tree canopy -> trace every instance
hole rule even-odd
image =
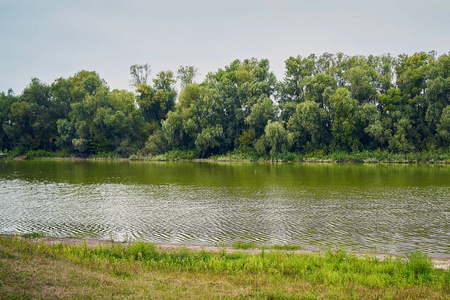
[[[125,157],[132,154],[153,155],[175,150],[190,151],[200,158],[235,151],[252,151],[261,155],[272,155],[285,152],[338,151],[352,152],[381,149],[396,153],[403,153],[441,149],[450,151],[450,55],[420,52],[412,55],[350,56],[341,53],[291,57],[286,60],[285,78],[277,80],[266,59],[236,60],[215,72],[208,73],[203,82],[193,82],[199,70],[192,66],[181,66],[175,75],[172,71],[161,71],[150,80],[150,66],[146,64],[130,66],[131,84],[136,91],[112,90],[96,72],[82,70],[70,78],[57,78],[50,86],[34,78],[19,96],[11,90],[0,94],[0,150],[24,152],[31,150],[63,151],[81,155],[112,153]],[[176,91],[177,79],[181,90]]]

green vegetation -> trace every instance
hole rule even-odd
[[[232,244],[232,247],[236,249],[253,249],[257,248],[256,244],[252,242],[241,242],[239,241]]]
[[[122,90],[111,90],[96,72],[82,71],[69,78],[58,78],[50,86],[34,78],[19,96],[11,90],[0,94],[0,149],[11,157],[24,156],[29,159],[45,156],[67,156],[171,160],[213,157],[217,159],[238,160],[391,162],[449,162],[450,151],[450,55],[420,52],[412,55],[348,56],[341,53],[291,57],[286,60],[285,77],[279,82],[270,70],[268,60],[249,59],[242,61],[236,60],[222,69],[208,74],[202,83],[194,82],[197,71],[193,66],[181,66],[176,75],[170,71],[159,72],[150,83],[150,65],[132,65],[130,85],[135,88],[135,93]],[[180,94],[174,89],[178,78],[181,88]]]
[[[302,250],[302,247],[297,245],[274,245],[268,248],[270,249],[277,250],[294,251],[298,250]]]
[[[115,244],[101,245],[90,250],[87,245],[48,245],[43,242],[25,240],[19,237],[0,237],[0,298],[52,298],[59,297],[82,298],[172,298],[189,298],[206,299],[226,297],[253,298],[311,299],[320,298],[449,298],[450,271],[432,268],[432,264],[426,256],[419,253],[410,254],[403,258],[379,260],[369,256],[359,258],[344,251],[301,254],[285,251],[263,251],[259,254],[250,254],[242,252],[193,252],[186,249],[160,250],[154,244],[138,242],[129,245]]]
[[[30,239],[42,237],[46,236],[46,234],[41,232],[32,232],[30,233],[24,234],[23,237],[28,238],[32,238]]]
[[[262,246],[258,246],[253,242],[243,242],[239,241],[232,244],[231,247],[235,249],[245,249],[243,250],[252,249],[260,249],[263,251],[267,250],[265,249],[272,250],[278,250],[291,251],[302,250],[302,247],[297,245],[276,245],[268,246],[268,247],[264,245]],[[220,246],[225,247],[225,244]]]

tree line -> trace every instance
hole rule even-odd
[[[270,157],[278,153],[343,152],[373,151],[380,150],[396,153],[449,150],[450,140],[450,53],[439,56],[434,52],[420,52],[412,55],[350,56],[341,53],[291,57],[286,60],[284,80],[277,80],[266,59],[235,60],[229,65],[208,74],[201,84],[195,82],[197,70],[191,66],[181,66],[176,73],[169,71],[160,72],[150,81],[150,65],[132,65],[130,84],[136,91],[110,90],[107,84],[95,71],[81,71],[69,78],[59,78],[49,85],[34,78],[19,96],[11,90],[0,93],[0,149],[21,154],[31,150],[59,151],[82,156],[112,154],[123,157],[134,155],[145,157],[173,151],[188,152],[193,157],[207,157],[218,154],[235,153],[247,153],[257,156]],[[179,94],[176,89],[177,81],[181,87]]]

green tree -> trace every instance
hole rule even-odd
[[[424,52],[419,52],[411,56],[405,55],[400,55],[399,58],[396,69],[397,75],[397,85],[401,91],[403,96],[408,97],[411,101],[415,101],[418,96],[424,93],[427,87],[427,75],[429,64],[434,58],[433,56]]]
[[[0,150],[11,150],[13,145],[11,138],[13,135],[12,131],[13,129],[10,118],[11,112],[11,108],[12,104],[18,100],[14,93],[11,88],[6,95],[4,92],[0,93]]]
[[[169,147],[168,142],[162,130],[158,129],[151,135],[149,137],[146,143],[145,144],[145,148],[149,153],[153,155],[162,154],[168,151]]]
[[[334,94],[330,98],[330,109],[332,124],[331,123],[332,143],[335,148],[341,150],[358,150],[360,145],[358,136],[359,132],[358,127],[359,120],[358,101],[350,97],[350,92],[344,88],[338,88]]]
[[[351,98],[358,100],[359,103],[370,102],[374,103],[377,95],[377,91],[376,86],[372,81],[372,77],[376,77],[375,74],[370,74],[376,71],[366,65],[365,68],[359,66],[348,69],[343,76],[347,80],[349,84],[348,88],[351,94]]]
[[[148,78],[151,73],[150,65],[148,63],[141,65],[135,64],[131,66],[130,67],[130,72],[131,78],[129,82],[130,86],[135,87],[133,88],[138,89],[141,85],[149,83],[148,82]]]
[[[223,138],[223,130],[219,124],[213,127],[211,126],[203,129],[201,133],[197,137],[195,144],[198,152],[203,156],[207,156],[216,153],[220,148],[221,142]]]
[[[395,129],[394,134],[389,141],[389,149],[394,152],[402,153],[406,153],[411,151],[415,148],[413,144],[408,140],[408,133],[412,127],[410,120],[406,117],[402,117],[395,123],[394,127]]]
[[[143,147],[148,135],[144,118],[135,103],[135,97],[133,93],[123,90],[114,90],[110,92],[108,87],[103,83],[104,81],[90,74],[80,81],[80,86],[90,86],[86,80],[94,83],[95,89],[86,89],[90,92],[83,93],[83,98],[71,104],[72,111],[67,119],[60,119],[57,124],[58,132],[58,136],[57,143],[60,148],[67,149],[71,147],[75,151],[87,154],[91,153],[114,152],[122,156],[128,156],[133,153],[137,149]],[[102,84],[97,87],[97,83]]]
[[[290,149],[293,143],[293,135],[285,129],[282,123],[277,121],[273,122],[269,121],[265,129],[265,134],[263,139],[265,139],[267,144],[270,149],[270,154],[272,155],[278,152],[279,153],[287,151]]]
[[[275,120],[276,116],[276,110],[274,105],[271,99],[267,98],[259,99],[257,103],[251,107],[251,113],[246,117],[245,121],[250,127],[250,128],[254,133],[256,138],[259,138],[264,132],[265,126],[267,125],[269,120],[271,121]]]
[[[95,71],[90,71],[82,70],[69,79],[73,85],[72,96],[72,103],[80,102],[84,100],[87,95],[94,95],[97,91],[97,89],[108,88],[105,81],[101,79],[99,75]]]
[[[51,84],[50,89],[52,100],[56,105],[60,119],[64,119],[68,117],[69,113],[72,111],[71,104],[74,103],[74,92],[75,88],[72,78],[66,79],[62,78],[58,78]]]
[[[198,73],[198,69],[192,66],[180,66],[177,72],[177,77],[181,82],[181,88],[183,89],[188,85],[190,85],[194,83],[194,79],[197,75]]]
[[[328,108],[329,104],[329,96],[336,90],[337,86],[336,80],[330,75],[322,74],[317,74],[316,76],[310,77],[305,78],[304,83],[305,81],[305,94],[304,96],[305,100],[313,101],[319,104],[320,108]]]
[[[196,123],[198,133],[202,132],[206,128],[218,126],[223,129],[223,137],[219,152],[225,152],[230,151],[239,145],[239,138],[243,130],[248,129],[245,119],[252,111],[253,105],[257,104],[260,99],[270,98],[273,94],[275,87],[276,79],[272,72],[269,71],[269,65],[267,60],[260,60],[252,59],[242,61],[236,60],[223,69],[219,69],[216,73],[212,73],[208,74],[206,80],[201,85],[200,97],[191,108],[190,112],[195,121],[188,123],[193,127]],[[188,122],[185,123],[187,127]]]
[[[293,101],[298,103],[304,100],[303,98],[304,94],[305,85],[304,78],[311,77],[316,74],[316,58],[313,54],[306,58],[302,58],[301,56],[291,57],[285,61],[285,68],[286,68],[284,81],[281,87],[281,102],[284,103]]]
[[[443,55],[430,65],[428,73],[427,93],[426,95],[428,103],[428,107],[426,112],[425,119],[430,134],[434,137],[438,137],[437,126],[441,121],[441,115],[443,111],[450,103],[450,55]],[[439,143],[436,140],[435,143]]]
[[[184,133],[183,124],[183,114],[178,110],[169,112],[166,119],[162,123],[162,130],[168,143],[168,146],[172,149],[178,148],[183,146]]]
[[[401,106],[406,105],[407,103],[404,98],[401,97],[401,93],[400,89],[392,88],[388,90],[385,93],[378,96],[378,101],[382,110],[387,113],[391,113],[398,110],[401,110]]]
[[[439,136],[442,140],[442,144],[441,145],[445,148],[449,149],[450,143],[450,105],[448,105],[443,111],[441,115],[439,124],[437,126],[437,131]]]
[[[196,84],[189,84],[184,87],[179,96],[179,104],[180,104],[182,108],[186,109],[190,107],[199,101],[200,97],[200,85]]]
[[[6,127],[6,133],[13,147],[23,147],[27,149],[36,149],[56,150],[55,138],[57,134],[56,120],[62,116],[60,108],[56,102],[52,99],[49,86],[39,81],[37,78],[33,78],[28,86],[24,90],[20,96],[18,101],[13,103],[10,108],[9,121]]]
[[[137,90],[138,94],[137,98],[137,102],[144,117],[147,122],[155,121],[160,122],[164,119],[169,111],[175,107],[176,92],[174,88],[175,81],[173,77],[173,73],[169,71],[166,72],[160,72],[154,80],[154,86],[152,87],[145,83],[141,84]]]
[[[372,103],[364,103],[359,110],[361,126],[364,130],[365,136],[364,134],[361,140],[363,145],[371,149],[375,149],[384,147],[391,135],[391,130],[386,128],[386,125],[382,121],[382,116],[376,105]]]
[[[329,140],[329,136],[326,111],[320,107],[318,103],[311,101],[307,101],[296,105],[296,111],[290,119],[287,125],[288,130],[293,133],[295,149],[302,150],[306,145],[310,145],[308,150],[318,149],[322,145],[326,145]]]

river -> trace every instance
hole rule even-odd
[[[139,240],[163,243],[206,245],[229,245],[235,242],[253,242],[258,245],[299,245],[306,249],[345,248],[351,251],[397,254],[419,250],[433,257],[450,256],[450,165],[364,164],[335,164],[180,162],[104,161],[22,161],[0,160],[0,234],[41,232],[50,235],[113,239],[118,241]]]

